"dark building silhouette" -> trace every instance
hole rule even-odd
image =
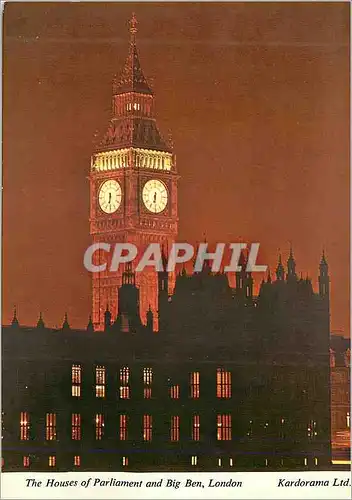
[[[153,312],[147,311],[147,325],[142,324],[139,315],[139,292],[131,266],[126,266],[118,296],[120,313],[114,318],[106,308],[104,331],[94,331],[91,317],[86,330],[72,330],[66,314],[61,329],[47,328],[41,314],[36,327],[22,326],[15,312],[12,325],[3,327],[3,450],[4,470],[100,470],[207,470],[300,469],[329,468],[331,461],[329,306],[329,274],[325,256],[321,259],[318,294],[314,292],[310,278],[297,278],[293,254],[291,250],[286,273],[280,257],[274,280],[269,274],[262,282],[258,296],[253,295],[253,277],[244,270],[236,274],[236,287],[231,289],[226,274],[211,272],[207,264],[201,272],[190,275],[183,269],[177,277],[173,295],[169,296],[167,272],[158,273],[159,333],[153,333]]]

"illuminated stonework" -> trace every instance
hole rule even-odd
[[[154,95],[142,71],[135,41],[135,32],[131,33],[131,37],[128,56],[120,77],[113,83],[112,115],[105,134],[97,145],[91,158],[90,173],[90,211],[89,218],[92,243],[105,242],[112,244],[120,242],[127,242],[135,244],[142,255],[149,243],[160,243],[166,250],[170,249],[177,235],[178,229],[177,185],[178,179],[176,160],[170,140],[165,140],[158,128],[154,114]],[[121,270],[114,273],[99,273],[92,276],[92,319],[95,330],[104,330],[104,314],[108,306],[113,322],[116,318],[118,313],[118,288],[121,284]],[[135,284],[139,287],[139,304],[142,321],[146,323],[146,313],[150,307],[153,314],[154,331],[158,329],[158,308],[157,299],[158,283],[155,271],[140,272]],[[143,194],[143,188],[150,185],[150,180],[163,187],[160,192],[156,189],[151,190],[148,199]],[[118,197],[111,188],[102,193],[103,185],[119,185]],[[172,291],[174,277],[170,276],[170,292]],[[97,261],[102,257],[98,254]]]
[[[172,155],[171,153],[138,148],[126,148],[124,149],[99,152],[92,155],[91,164],[91,170],[98,172],[105,172],[129,167],[171,171],[172,167]]]

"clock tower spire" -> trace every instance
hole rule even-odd
[[[137,26],[138,22],[136,18],[135,14],[133,11],[132,16],[130,22],[129,21],[130,26],[131,40],[131,44],[135,44],[135,36],[138,30],[137,31]]]
[[[90,231],[93,242],[117,243],[125,242],[134,243],[141,254],[149,243],[160,243],[169,249],[177,234],[178,217],[177,206],[177,183],[178,179],[175,157],[171,145],[164,139],[157,126],[154,110],[154,94],[142,70],[136,44],[137,20],[134,13],[129,23],[130,40],[127,58],[121,73],[113,82],[112,113],[106,132],[91,158],[90,183]],[[96,252],[95,256],[96,264],[107,263],[107,271],[92,274],[93,316],[94,329],[101,331],[104,327],[104,309],[107,303],[114,320],[118,313],[118,289],[121,285],[121,271],[109,272],[110,258],[103,252]],[[136,284],[139,288],[141,318],[144,323],[150,304],[154,319],[154,330],[158,327],[157,312],[158,280],[154,270],[136,273]]]
[[[114,94],[129,92],[137,92],[149,94],[153,94],[153,93],[143,73],[139,59],[136,43],[137,25],[138,23],[134,13],[130,21],[130,39],[129,52],[122,72],[119,79],[115,79],[114,86]]]

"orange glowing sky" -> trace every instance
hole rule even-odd
[[[280,247],[285,261],[291,240],[299,272],[308,272],[316,283],[319,260],[324,246],[330,267],[332,303],[332,330],[349,335],[349,3],[104,3],[16,3],[5,4],[4,35],[3,262],[3,323],[9,323],[15,303],[21,324],[34,324],[41,309],[49,326],[61,325],[65,310],[72,326],[85,326],[90,312],[90,279],[82,264],[84,250],[90,243],[88,221],[89,189],[87,177],[95,130],[103,133],[110,117],[111,85],[114,74],[119,72],[127,55],[128,41],[127,21],[134,10],[139,22],[138,45],[142,66],[156,93],[158,122],[165,135],[172,131],[181,179],[179,185],[179,240],[201,240],[205,231],[208,241],[258,241],[261,245],[261,261],[274,269]]]

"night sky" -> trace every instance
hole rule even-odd
[[[66,310],[72,327],[85,327],[90,313],[90,278],[82,263],[84,251],[90,243],[88,220],[89,196],[88,174],[95,133],[104,134],[110,115],[112,78],[122,69],[128,50],[128,20],[134,10],[139,21],[137,39],[142,66],[155,91],[158,125],[166,137],[172,131],[180,176],[179,189],[179,240],[201,240],[205,232],[208,241],[260,242],[262,262],[275,269],[279,248],[285,261],[291,240],[299,272],[309,273],[315,284],[323,246],[330,266],[332,302],[332,330],[349,335],[349,3],[142,3],[16,3],[6,3],[4,17],[3,242],[3,323],[10,321],[16,303],[20,324],[34,324],[41,309],[48,326],[61,325]]]

